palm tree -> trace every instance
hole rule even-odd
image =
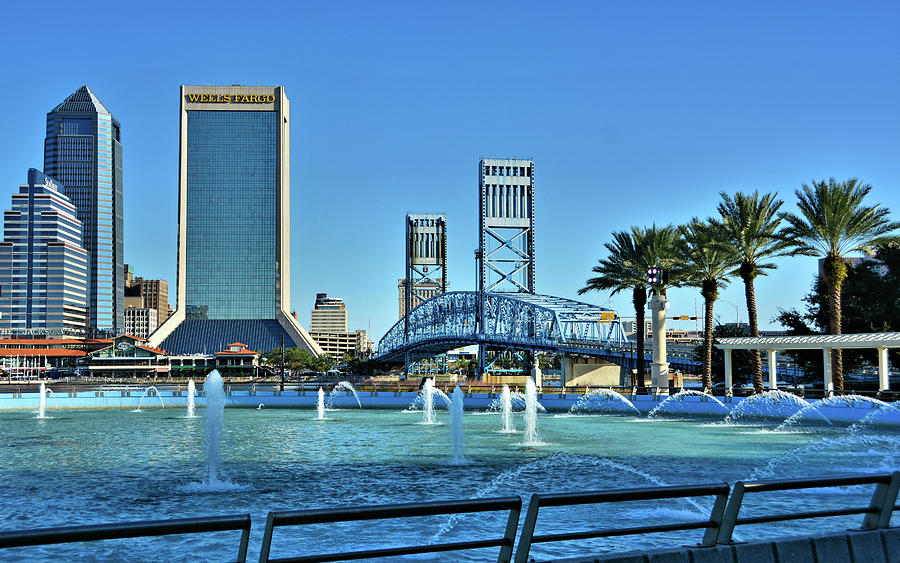
[[[726,237],[718,223],[701,221],[694,217],[690,223],[680,228],[681,238],[678,244],[678,255],[684,267],[683,284],[700,288],[704,301],[704,350],[702,383],[705,390],[712,387],[712,347],[714,328],[714,304],[718,296],[718,292],[728,283],[728,279],[740,262],[739,256],[733,247],[724,243]]]
[[[612,233],[613,241],[603,244],[609,252],[609,256],[600,260],[598,265],[591,270],[599,276],[587,280],[585,286],[578,291],[579,295],[594,290],[600,291],[612,290],[612,296],[622,291],[631,290],[636,316],[636,363],[639,375],[639,386],[645,387],[644,348],[645,311],[647,299],[647,269],[652,266],[669,267],[674,266],[673,251],[677,230],[674,226],[658,227],[654,224],[651,228],[631,227],[630,232],[622,231]],[[662,294],[665,295],[665,286],[662,286]]]
[[[823,276],[830,294],[828,305],[829,330],[831,334],[841,334],[841,288],[848,271],[843,257],[852,252],[870,252],[875,245],[897,242],[900,238],[890,233],[900,227],[900,223],[888,220],[889,212],[887,208],[863,205],[863,199],[872,190],[870,185],[860,183],[856,177],[839,183],[831,178],[827,181],[814,182],[810,185],[803,184],[797,192],[799,215],[787,214],[785,218],[790,225],[786,232],[794,241],[800,253],[824,257],[822,268]],[[838,391],[843,391],[842,351],[836,348],[832,352],[832,375],[834,384]]]
[[[800,252],[784,235],[780,227],[783,214],[778,212],[783,202],[773,194],[760,195],[758,191],[754,191],[752,195],[738,192],[732,197],[724,192],[720,193],[722,201],[717,205],[721,220],[716,222],[724,231],[726,244],[731,245],[740,257],[740,263],[735,273],[739,274],[744,283],[751,336],[759,336],[754,280],[757,276],[766,274],[766,270],[775,269],[775,265],[767,260],[781,256],[794,255]],[[751,353],[754,390],[757,394],[763,392],[762,366],[759,349]]]
[[[579,295],[594,290],[599,291],[612,290],[611,296],[630,289],[636,316],[636,365],[638,372],[638,382],[640,387],[645,387],[645,374],[643,362],[644,354],[644,341],[645,309],[647,297],[646,286],[646,272],[640,251],[635,240],[638,229],[632,226],[631,232],[622,231],[612,232],[613,242],[603,243],[609,254],[606,258],[600,259],[599,264],[591,269],[599,276],[588,279],[584,287],[578,291]]]

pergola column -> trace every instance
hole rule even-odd
[[[831,349],[826,347],[827,348],[823,348],[823,362],[824,390],[826,395],[832,393],[834,388],[832,378],[832,368]]]
[[[725,381],[725,391],[726,393],[731,389],[733,380],[732,373],[732,357],[731,352],[733,351],[729,348],[723,349],[724,355]]]
[[[878,356],[878,369],[879,391],[886,391],[890,389],[889,375],[888,348],[884,347],[877,348]]]
[[[767,350],[768,364],[768,369],[769,387],[769,391],[777,389],[776,366],[776,350]]]

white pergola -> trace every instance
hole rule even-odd
[[[877,350],[879,390],[889,391],[888,348],[900,348],[900,332],[881,333],[844,334],[838,335],[829,334],[802,336],[772,336],[718,338],[714,345],[725,352],[725,379],[726,389],[730,389],[733,381],[731,352],[736,349],[751,350],[763,350],[767,352],[769,375],[769,389],[776,389],[776,363],[775,358],[777,350],[822,350],[824,365],[824,387],[826,391],[833,391],[831,360],[831,351],[835,349],[848,349],[871,348]]]

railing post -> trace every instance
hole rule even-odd
[[[892,473],[889,483],[879,483],[876,487],[869,506],[876,511],[866,514],[862,524],[862,529],[868,529],[885,528],[889,527],[890,522],[900,486],[900,471]]]
[[[738,481],[734,486],[723,515],[716,542],[718,544],[727,544],[731,543],[733,533],[741,506],[744,493],[744,482]]]
[[[246,561],[249,540],[250,528],[249,523],[246,528],[242,529],[241,537],[237,559],[237,563],[245,563]]]
[[[536,494],[532,494],[517,546],[515,554],[515,563],[527,563],[532,537],[533,537],[540,504],[540,495]]]
[[[274,512],[270,511],[268,514],[263,538],[260,550],[259,563],[268,563],[274,526]]]
[[[507,525],[505,530],[504,537],[507,543],[502,547],[498,556],[498,563],[509,563],[512,559],[513,549],[515,542],[519,518],[521,511],[521,497],[519,497],[519,503],[517,507],[511,508],[508,518]]]
[[[725,510],[728,499],[728,492],[724,494],[718,495],[717,494],[710,515],[710,521],[715,523],[715,525],[706,529],[700,545],[706,547],[715,545],[719,536],[723,520]]]

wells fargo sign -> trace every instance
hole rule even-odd
[[[265,95],[249,94],[251,95],[241,94],[187,94],[188,101],[192,103],[274,103],[277,97],[273,94]]]

